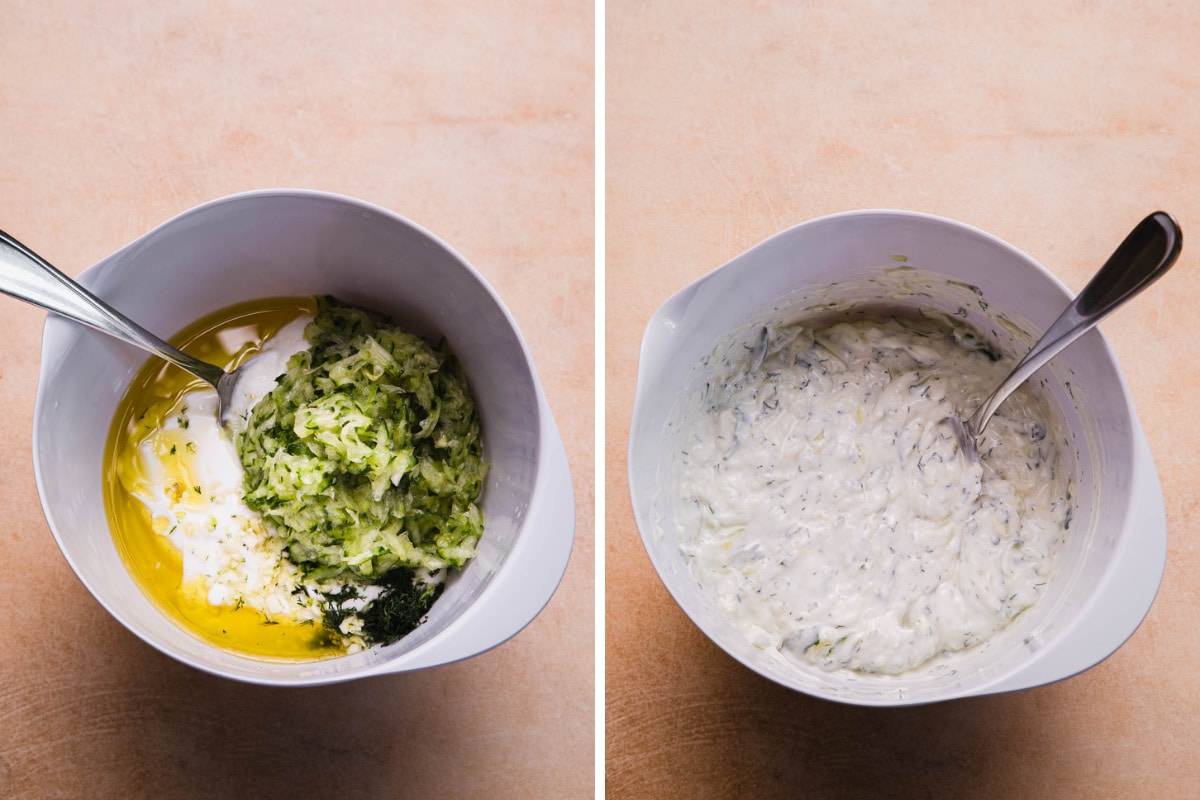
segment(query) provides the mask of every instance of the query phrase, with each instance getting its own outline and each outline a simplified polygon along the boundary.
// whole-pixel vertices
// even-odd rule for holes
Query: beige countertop
[[[0,797],[65,797],[513,797],[590,797],[593,777],[593,409],[592,8],[543,0],[511,4],[479,2],[367,3],[7,3],[0,32],[0,225],[68,272],[78,272],[160,222],[202,201],[252,187],[295,186],[341,192],[379,204],[419,222],[451,243],[488,277],[509,305],[529,343],[567,445],[578,501],[576,544],[567,575],[547,610],[519,636],[488,654],[444,669],[307,690],[264,689],[220,680],[182,666],[144,645],[106,614],[81,586],[57,550],[41,514],[30,461],[30,431],[43,313],[0,297],[0,474]]]
[[[1087,4],[696,2],[609,0],[607,72],[607,706],[608,789],[611,797],[1194,798],[1200,779],[1200,632],[1195,623],[1200,581],[1200,420],[1196,415],[1200,229],[1200,17],[1190,5],[1111,3],[1100,13]],[[1137,220],[1159,206],[1175,214],[1191,240],[1174,272],[1103,325],[1127,377],[1159,468],[1169,520],[1169,559],[1158,600],[1137,634],[1108,661],[1077,678],[1023,693],[895,711],[846,708],[788,692],[738,665],[700,634],[666,594],[638,541],[627,494],[625,455],[638,345],[649,315],[677,289],[780,229],[815,216],[858,207],[906,207],[948,216],[982,227],[1025,250],[1078,290]]]

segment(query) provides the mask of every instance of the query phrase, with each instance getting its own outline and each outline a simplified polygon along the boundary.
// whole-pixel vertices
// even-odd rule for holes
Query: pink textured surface
[[[1071,4],[718,2],[675,3],[610,0],[608,6],[607,589],[608,785],[611,797],[1012,797],[1194,798],[1200,774],[1195,756],[1200,725],[1200,636],[1194,621],[1200,585],[1199,425],[1194,410],[1200,375],[1195,356],[1200,288],[1195,275],[1200,227],[1200,104],[1200,13],[1193,4]],[[900,711],[856,710],[794,695],[737,665],[691,625],[662,588],[638,540],[626,492],[625,453],[639,338],[653,310],[681,286],[791,223],[861,206],[910,208],[950,216],[989,230],[1030,253],[1077,290],[1135,223],[1158,206],[1175,214],[1191,239],[1173,273],[1103,325],[1126,373],[1160,470],[1169,522],[1169,563],[1158,600],[1139,632],[1110,660],[1078,678],[1030,692]]]
[[[0,633],[0,797],[589,797],[593,776],[592,377],[592,10],[590,4],[532,0],[515,4],[477,2],[367,3],[7,3],[0,32],[0,225],[67,271],[76,273],[173,214],[213,197],[256,187],[297,186],[347,193],[403,213],[443,237],[480,268],[505,299],[527,337],[566,441],[579,502],[576,545],[567,576],[549,607],[524,633],[489,654],[445,669],[312,690],[270,690],[222,681],[180,666],[134,639],[91,599],[57,551],[40,512],[30,461],[30,428],[43,314],[15,301],[0,298],[0,436]]]

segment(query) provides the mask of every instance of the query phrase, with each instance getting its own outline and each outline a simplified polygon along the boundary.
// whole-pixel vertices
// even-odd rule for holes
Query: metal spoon
[[[1111,313],[1163,275],[1175,262],[1181,250],[1182,233],[1178,224],[1165,212],[1157,211],[1148,216],[1134,228],[1085,287],[977,411],[965,421],[956,416],[948,418],[962,452],[972,461],[978,460],[978,443],[989,421],[1000,405],[1035,372]]]
[[[190,356],[150,333],[126,317],[5,232],[0,231],[0,292],[38,306],[126,342],[158,356],[213,386],[217,391],[219,420],[224,426],[227,411],[239,371],[226,372],[221,368]]]

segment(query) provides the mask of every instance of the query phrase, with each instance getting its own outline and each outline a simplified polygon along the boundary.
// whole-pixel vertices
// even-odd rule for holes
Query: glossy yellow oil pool
[[[137,582],[158,606],[193,634],[229,650],[269,659],[306,660],[340,655],[345,651],[327,637],[319,623],[297,623],[277,618],[269,621],[262,613],[247,606],[239,608],[209,605],[203,585],[182,585],[182,555],[165,535],[156,531],[148,510],[129,491],[146,480],[137,457],[138,446],[174,414],[184,394],[204,384],[179,369],[153,358],[136,375],[115,414],[106,445],[103,476],[106,511],[117,549]],[[200,319],[170,339],[171,343],[195,357],[231,369],[258,352],[263,342],[298,316],[315,313],[315,303],[309,298],[267,298],[229,307]],[[176,448],[177,455],[160,452],[163,464],[183,486],[191,485],[185,447]],[[167,433],[158,444],[161,449],[170,446]]]

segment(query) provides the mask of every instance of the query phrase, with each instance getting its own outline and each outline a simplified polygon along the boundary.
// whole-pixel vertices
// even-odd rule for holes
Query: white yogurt
[[[291,356],[310,347],[304,336],[305,329],[312,320],[312,315],[303,315],[279,329],[263,346],[260,351],[242,365],[231,399],[229,419],[231,428],[236,431],[243,429],[250,412],[258,401],[274,388],[277,378],[285,372]]]
[[[702,587],[756,645],[823,668],[894,674],[914,669],[938,656],[979,645],[1004,627],[1043,595],[1070,522],[1069,484],[1059,463],[1057,428],[1044,401],[1025,388],[1008,400],[991,422],[981,447],[982,463],[971,463],[960,454],[945,417],[972,411],[1012,365],[995,361],[967,329],[924,320],[849,322],[815,331],[796,326],[764,331],[759,342],[716,364],[694,406],[683,413],[684,444],[678,458],[681,547]]]
[[[138,456],[145,479],[133,494],[149,510],[157,531],[167,536],[182,556],[184,588],[204,592],[210,605],[246,604],[269,615],[278,614],[302,620],[321,616],[316,600],[307,593],[294,594],[301,578],[300,571],[283,556],[283,545],[243,501],[243,469],[231,436],[218,422],[216,392],[208,389],[189,392],[165,424],[139,444]],[[277,377],[285,371],[289,357],[309,347],[302,333],[312,317],[306,315],[286,325],[248,362],[236,385],[230,408],[230,426],[242,425],[255,403],[273,387]]]

